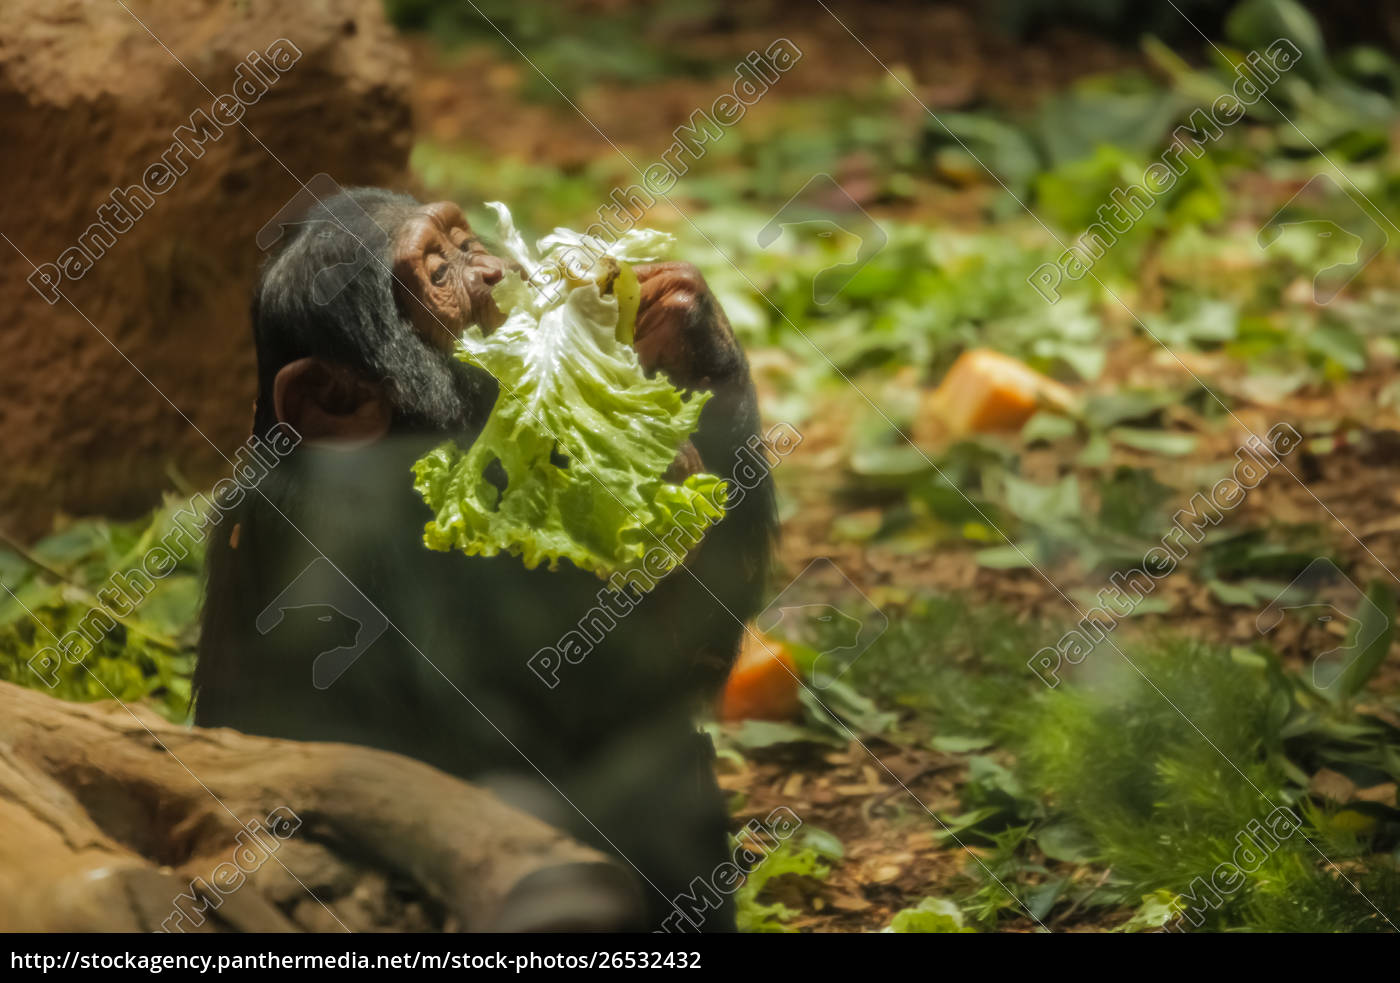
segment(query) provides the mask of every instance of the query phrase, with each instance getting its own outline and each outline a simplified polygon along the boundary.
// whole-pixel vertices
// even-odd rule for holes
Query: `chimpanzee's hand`
[[[752,391],[747,364],[727,318],[697,267],[681,261],[639,265],[634,268],[641,286],[641,298],[633,342],[643,368],[650,374],[660,369],[679,389],[710,391],[713,395],[702,416],[700,430],[682,447],[664,478],[677,483],[691,474],[725,465],[720,456],[728,457],[739,414],[751,411]]]
[[[727,318],[698,269],[690,263],[668,262],[634,267],[642,288],[634,340],[641,364],[648,373],[660,370],[680,389],[712,393],[700,415],[699,428],[679,450],[664,478],[674,483],[703,470],[725,480],[730,490],[725,519],[706,532],[705,542],[684,560],[690,575],[671,579],[669,593],[661,609],[672,617],[678,650],[689,654],[693,692],[716,694],[738,652],[744,621],[758,613],[776,526],[776,512],[766,459],[757,452],[760,425],[757,398],[746,360]]]
[[[747,367],[728,320],[697,267],[684,261],[636,265],[635,272],[642,288],[634,341],[643,368],[649,373],[659,370],[665,373],[676,386],[683,389],[719,390],[738,374],[747,377]]]

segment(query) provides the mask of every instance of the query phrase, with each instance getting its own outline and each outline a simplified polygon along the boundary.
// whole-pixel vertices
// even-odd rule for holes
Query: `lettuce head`
[[[525,273],[510,272],[492,294],[507,320],[488,336],[474,325],[461,337],[456,356],[489,372],[499,382],[499,395],[482,432],[467,449],[450,440],[414,463],[415,487],[435,515],[425,526],[424,541],[432,549],[487,556],[509,551],[533,569],[543,562],[553,570],[561,559],[602,576],[637,566],[650,551],[647,571],[655,576],[674,567],[724,513],[726,484],[714,475],[697,473],[678,486],[660,480],[680,447],[696,429],[708,393],[695,392],[686,398],[660,372],[648,379],[630,345],[618,340],[619,334],[630,339],[630,325],[619,326],[619,301],[611,288],[624,264],[661,258],[671,244],[669,234],[633,229],[612,243],[560,229],[538,242],[538,257],[527,248],[504,204],[493,202],[508,254]]]

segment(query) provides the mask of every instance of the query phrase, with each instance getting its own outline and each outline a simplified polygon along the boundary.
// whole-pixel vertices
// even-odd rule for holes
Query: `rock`
[[[400,183],[410,147],[409,66],[376,0],[328,0],[314,4],[281,4],[266,0],[135,0],[127,5],[144,26],[118,4],[65,0],[13,0],[0,23],[0,142],[5,192],[0,201],[0,302],[0,528],[27,538],[47,529],[55,512],[130,514],[155,504],[175,471],[197,486],[227,474],[226,462],[248,433],[255,379],[247,315],[248,297],[262,256],[254,237],[304,183],[323,171],[343,185]],[[27,281],[36,269],[66,274],[46,298]],[[72,264],[80,241],[95,261],[84,272]],[[144,182],[158,194],[121,193]]]

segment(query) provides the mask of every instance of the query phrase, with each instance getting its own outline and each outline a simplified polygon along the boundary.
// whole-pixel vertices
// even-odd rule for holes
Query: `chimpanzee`
[[[411,464],[447,438],[468,447],[498,397],[495,380],[452,356],[453,340],[470,324],[492,331],[503,319],[490,294],[509,266],[491,253],[457,207],[378,189],[355,189],[315,204],[265,264],[251,306],[259,378],[253,428],[263,438],[283,423],[300,433],[303,442],[234,508],[225,511],[211,539],[196,684],[196,723],[294,739],[341,741],[397,751],[498,790],[503,796],[590,843],[620,855],[640,876],[647,927],[657,927],[698,878],[708,881],[727,856],[726,810],[713,774],[712,749],[692,723],[697,703],[717,690],[760,599],[776,524],[771,481],[765,471],[686,561],[646,593],[629,587],[630,606],[607,598],[605,582],[568,564],[530,570],[512,556],[478,557],[428,551],[421,539],[429,511],[412,487]],[[677,475],[702,467],[726,478],[758,431],[756,399],[747,365],[724,314],[695,267],[680,262],[637,266],[643,292],[634,341],[644,369],[663,372],[682,390],[712,392],[698,430],[672,467]],[[602,605],[613,623],[581,661],[564,666],[552,688],[526,662],[585,621]],[[711,930],[733,928],[733,907],[725,896],[700,927]]]

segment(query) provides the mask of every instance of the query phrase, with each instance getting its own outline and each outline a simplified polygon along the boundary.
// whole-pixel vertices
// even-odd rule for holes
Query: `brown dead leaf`
[[[1309,793],[1316,796],[1341,804],[1351,801],[1356,796],[1356,786],[1349,778],[1333,770],[1324,768],[1313,774],[1309,784]]]
[[[882,794],[886,789],[881,785],[853,784],[833,785],[832,791],[839,795],[849,797],[857,796],[862,797]]]
[[[871,877],[872,882],[884,884],[892,882],[898,879],[903,872],[903,868],[896,864],[885,864],[875,869]]]
[[[1356,800],[1364,801],[1394,806],[1397,801],[1397,783],[1389,782],[1357,790],[1354,796]]]
[[[832,897],[830,901],[831,907],[841,911],[850,912],[860,912],[868,910],[872,907],[871,903],[863,898],[853,894],[841,893]]]

